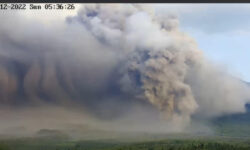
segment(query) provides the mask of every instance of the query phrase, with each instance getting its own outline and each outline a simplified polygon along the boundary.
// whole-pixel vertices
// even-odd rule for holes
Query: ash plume
[[[178,30],[178,17],[172,14],[163,14],[154,10],[150,5],[114,4],[86,4],[81,8],[76,16],[66,18],[64,23],[46,26],[25,18],[17,13],[1,14],[0,35],[0,103],[1,107],[24,109],[52,106],[82,110],[86,114],[105,120],[122,120],[127,116],[138,116],[132,113],[144,113],[151,117],[157,117],[161,119],[146,118],[155,122],[162,120],[182,126],[192,121],[192,116],[198,116],[202,118],[211,118],[232,113],[244,112],[246,103],[250,100],[249,88],[241,81],[230,76],[225,69],[211,62],[205,58],[193,38]],[[149,111],[156,112],[157,115],[150,115],[144,112]],[[148,109],[141,111],[133,111],[138,107]]]

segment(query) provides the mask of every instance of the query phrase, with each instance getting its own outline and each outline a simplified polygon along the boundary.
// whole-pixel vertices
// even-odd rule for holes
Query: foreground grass
[[[74,141],[64,140],[48,139],[26,138],[17,139],[0,140],[0,150],[250,150],[250,139],[231,139],[219,138],[215,139],[210,138],[210,139],[206,138],[200,139],[172,139],[156,141],[142,142],[129,142],[109,140],[104,140],[82,141]]]

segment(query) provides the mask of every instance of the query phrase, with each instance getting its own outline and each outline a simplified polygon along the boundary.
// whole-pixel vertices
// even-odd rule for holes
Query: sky
[[[249,70],[250,62],[250,47],[249,43],[250,39],[250,4],[155,4],[156,11],[163,12],[172,13],[178,16],[179,20],[180,29],[188,34],[195,39],[199,47],[210,60],[226,67],[231,74],[244,80],[250,82],[250,68]],[[47,25],[53,24],[60,21],[60,20],[64,20],[67,16],[71,16],[76,15],[81,6],[78,3],[75,10],[54,11],[52,12],[51,10],[47,11],[43,10],[43,12],[39,11],[29,11],[21,12],[25,16],[33,19],[35,18],[40,21]]]
[[[177,14],[179,18],[181,30],[187,33],[196,40],[199,47],[204,53],[207,57],[215,62],[225,66],[231,74],[240,78],[246,81],[250,82],[250,47],[249,43],[250,39],[250,4],[168,4],[166,5],[157,5],[162,10]]]

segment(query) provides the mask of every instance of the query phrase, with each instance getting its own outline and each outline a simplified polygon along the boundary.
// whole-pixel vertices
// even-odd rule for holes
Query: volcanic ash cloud
[[[24,24],[18,15],[14,16],[20,24],[14,32],[9,29],[14,28],[10,19],[6,19],[4,15],[0,16],[6,22],[0,25],[1,60],[0,73],[1,103],[9,105],[29,104],[40,105],[41,103],[74,107],[79,106],[85,110],[101,116],[105,113],[108,118],[114,114],[125,113],[129,111],[129,107],[139,103],[144,103],[159,111],[163,119],[181,124],[189,122],[194,115],[204,118],[216,117],[221,115],[245,111],[245,104],[250,100],[249,88],[241,81],[230,76],[225,69],[214,64],[205,58],[193,39],[178,29],[178,19],[176,15],[163,13],[148,5],[114,4],[84,4],[76,16],[66,18],[65,22],[46,27],[29,20]],[[34,31],[28,34],[31,26]]]
[[[202,116],[211,117],[217,116],[229,113],[244,112],[244,106],[249,96],[247,87],[240,81],[231,77],[227,74],[225,69],[216,66],[205,59],[192,38],[178,30],[178,20],[176,16],[171,14],[164,14],[154,12],[152,8],[141,5],[85,5],[77,17],[92,34],[97,39],[102,43],[113,48],[117,53],[121,53],[123,62],[119,70],[122,76],[119,82],[123,91],[133,95],[135,99],[139,99],[147,101],[157,108],[163,113],[165,118],[177,120],[189,120],[191,115],[195,113]],[[228,106],[223,108],[223,104]],[[204,109],[206,112],[204,115]]]

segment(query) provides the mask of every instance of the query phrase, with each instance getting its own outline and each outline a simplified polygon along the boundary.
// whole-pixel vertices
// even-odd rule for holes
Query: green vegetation
[[[250,148],[250,143],[236,143],[222,142],[212,141],[192,140],[173,140],[169,141],[153,142],[142,143],[125,146],[118,148],[114,148],[111,150],[249,150]]]
[[[22,139],[2,140],[0,143],[0,150],[250,150],[250,139],[238,139],[214,138],[190,139],[186,139],[178,140],[172,139],[156,141],[146,142],[131,142],[108,140],[104,140],[98,141],[100,140],[88,141],[66,141],[53,139],[47,140],[49,139],[33,138],[20,138]]]

